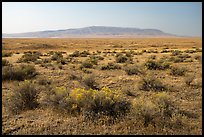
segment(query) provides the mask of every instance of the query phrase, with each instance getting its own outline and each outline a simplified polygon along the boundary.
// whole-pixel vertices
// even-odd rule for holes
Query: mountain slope
[[[6,34],[2,34],[3,37],[14,37],[18,38],[23,37],[31,37],[42,38],[59,37],[63,38],[64,37],[70,38],[75,37],[175,37],[176,35],[166,33],[160,30],[156,29],[146,29],[132,28],[114,27],[96,26],[90,26],[92,27],[88,27],[73,29],[58,30],[48,31],[42,31],[32,32],[22,33]]]

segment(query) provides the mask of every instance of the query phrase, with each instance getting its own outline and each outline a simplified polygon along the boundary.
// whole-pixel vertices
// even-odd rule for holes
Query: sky
[[[168,33],[187,36],[202,36],[202,2],[2,2],[2,33],[15,33],[28,32],[50,30],[54,30],[74,28],[79,28],[91,26],[103,26],[126,27],[132,27],[144,29],[158,29]]]

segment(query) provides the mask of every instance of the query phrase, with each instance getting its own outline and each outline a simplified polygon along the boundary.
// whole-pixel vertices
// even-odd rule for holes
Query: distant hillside
[[[117,37],[142,37],[176,37],[176,35],[170,34],[157,29],[146,29],[132,28],[114,27],[96,26],[90,26],[92,27],[88,27],[73,29],[58,30],[48,31],[42,31],[32,32],[22,33],[6,34],[2,34],[3,37],[12,38],[12,37],[19,38],[23,37],[38,38],[56,38],[54,37],[61,38],[78,38],[76,37],[83,38],[92,38],[90,37],[96,38],[100,38],[105,37],[103,38],[114,37],[112,38]]]

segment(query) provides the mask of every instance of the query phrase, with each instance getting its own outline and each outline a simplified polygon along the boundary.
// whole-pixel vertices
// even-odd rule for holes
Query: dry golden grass
[[[48,39],[43,38],[15,39],[5,39],[2,40],[2,52],[13,52],[13,56],[1,58],[8,60],[15,68],[21,64],[31,64],[35,66],[36,70],[39,74],[31,80],[37,85],[36,89],[40,92],[38,100],[39,105],[36,109],[24,111],[17,115],[12,115],[6,107],[13,90],[15,90],[20,81],[2,81],[2,134],[92,134],[139,134],[144,135],[163,134],[197,134],[202,135],[202,44],[202,38],[162,38],[114,39],[56,39],[52,38]],[[70,91],[76,88],[85,88],[84,78],[93,75],[95,82],[99,84],[97,88],[109,87],[111,89],[124,91],[128,99],[133,104],[139,101],[142,106],[141,112],[145,114],[141,115],[136,108],[132,107],[131,111],[124,116],[119,117],[113,122],[109,117],[105,116],[95,121],[87,119],[81,114],[74,116],[53,110],[48,107],[43,105],[43,100],[52,88],[59,87],[66,87],[67,90]],[[161,113],[157,114],[158,110],[158,106],[154,104],[154,97],[162,91],[154,90],[146,91],[139,88],[141,82],[143,78],[147,78],[151,75],[166,86],[167,90],[163,91],[167,95],[172,98],[174,103],[176,104],[176,108],[172,117],[161,117]],[[18,63],[18,59],[28,51],[38,51],[42,53],[37,62],[23,63]],[[150,58],[158,62],[170,63],[170,68],[162,70],[155,70],[147,69],[144,65]],[[172,55],[172,50],[178,50],[184,52],[180,54],[188,54],[191,58],[185,58],[183,62],[176,63],[171,61],[171,57],[179,58],[179,55]],[[116,63],[116,56],[119,52],[127,56],[131,53],[132,62]],[[125,70],[130,66],[139,66],[143,73],[135,75],[128,75]],[[50,51],[54,51],[63,52],[63,62],[60,58],[46,62],[42,59],[51,59]],[[186,70],[186,74],[182,76],[177,76],[171,75],[171,68],[182,68],[183,66]],[[68,56],[77,50],[80,51],[89,51],[91,55],[76,57]],[[118,64],[122,69],[109,69],[101,70],[101,67],[110,63]],[[80,68],[82,63],[88,60],[93,64],[92,68]],[[148,125],[144,124],[144,119],[147,114],[154,118]],[[38,84],[42,77],[52,82],[48,85]],[[194,77],[190,84],[186,84],[186,80],[191,77]],[[105,59],[89,58],[94,55],[103,57]],[[165,49],[170,52],[165,53],[161,53]],[[190,53],[186,50],[191,50],[196,52]]]

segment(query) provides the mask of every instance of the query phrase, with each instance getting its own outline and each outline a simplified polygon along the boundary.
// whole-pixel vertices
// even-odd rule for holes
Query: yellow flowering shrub
[[[89,114],[101,114],[101,113],[112,116],[117,116],[121,114],[123,114],[128,110],[130,109],[130,103],[122,92],[117,90],[112,90],[106,87],[102,88],[101,90],[97,90],[91,89],[87,90],[82,88],[79,88],[73,89],[69,94],[65,87],[58,87],[60,88],[55,88],[49,95],[50,105],[54,106],[58,108],[63,108],[61,109],[66,110],[69,112],[73,113],[77,111],[78,112]]]

